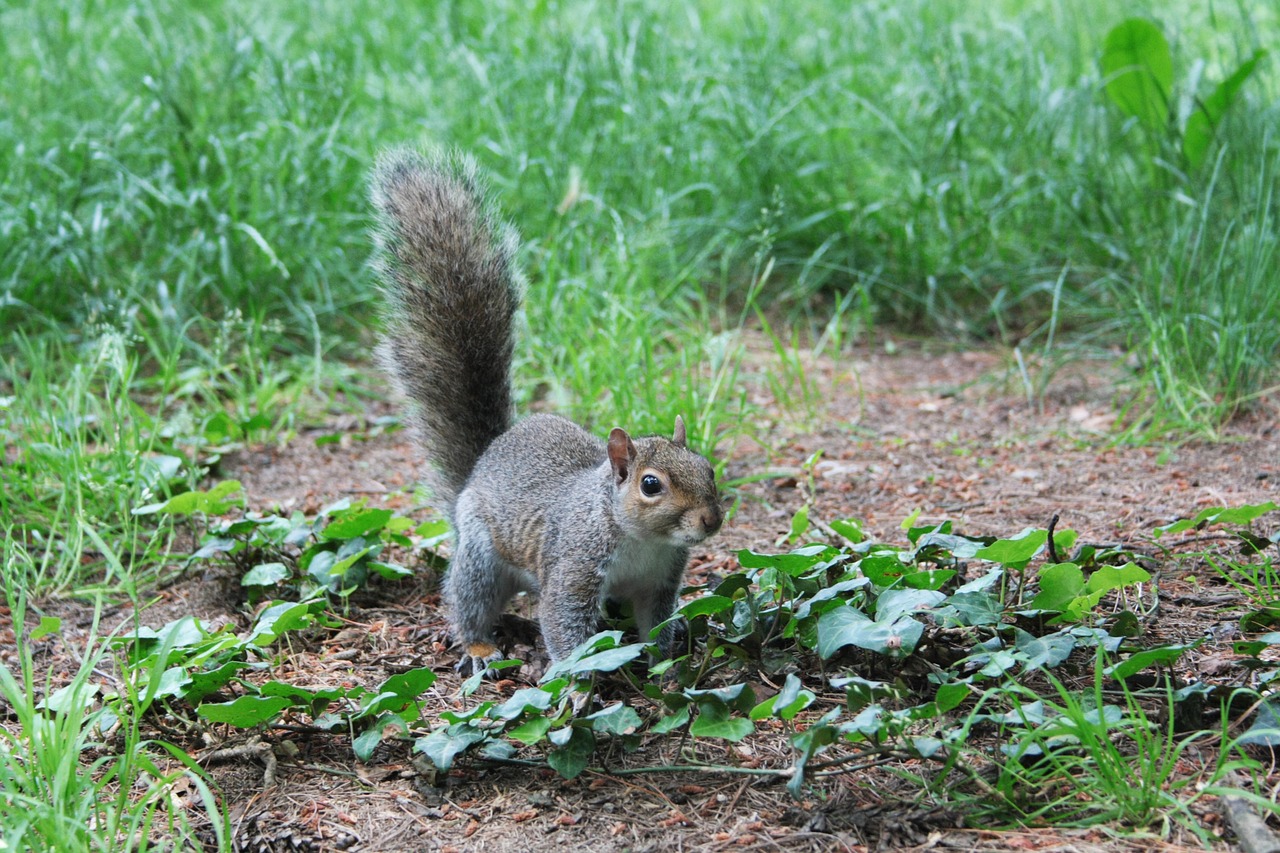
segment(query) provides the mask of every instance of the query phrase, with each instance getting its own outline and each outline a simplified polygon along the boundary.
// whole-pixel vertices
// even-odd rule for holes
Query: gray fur
[[[510,372],[521,279],[513,264],[517,237],[488,204],[473,161],[463,157],[428,157],[414,151],[398,151],[381,158],[374,173],[372,198],[379,215],[378,256],[386,296],[385,331],[379,353],[382,364],[411,403],[414,424],[429,458],[431,487],[453,525],[458,542],[443,588],[453,636],[465,649],[464,663],[477,668],[499,655],[493,641],[493,625],[510,598],[521,590],[539,593],[539,620],[550,657],[561,659],[595,632],[603,597],[631,600],[642,637],[672,614],[691,546],[717,531],[722,519],[711,463],[685,447],[685,426],[678,418],[673,438],[653,436],[633,439],[617,428],[608,444],[569,421],[554,415],[533,415],[513,424]],[[658,645],[669,653],[672,631],[663,629]],[[640,485],[647,478],[661,487],[651,494]]]
[[[523,285],[513,260],[519,244],[515,231],[499,218],[488,200],[473,159],[463,156],[428,157],[409,148],[390,152],[379,159],[372,181],[372,202],[378,214],[377,260],[387,300],[379,361],[411,404],[411,419],[434,469],[428,483],[452,521],[457,495],[486,446],[510,427],[513,417],[510,371],[513,353],[513,324]]]

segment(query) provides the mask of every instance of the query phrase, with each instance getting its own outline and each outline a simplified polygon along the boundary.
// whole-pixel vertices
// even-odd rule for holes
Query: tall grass
[[[519,388],[584,420],[665,430],[675,409],[694,419],[707,442],[738,424],[734,330],[753,305],[770,301],[827,343],[844,339],[828,320],[851,310],[861,326],[899,324],[927,333],[1071,350],[1083,341],[1128,347],[1141,355],[1134,435],[1213,429],[1276,379],[1275,219],[1277,75],[1264,63],[1219,131],[1208,169],[1190,169],[1167,139],[1153,141],[1106,100],[1097,63],[1102,38],[1121,13],[1101,0],[957,4],[799,0],[788,4],[513,2],[251,4],[237,0],[195,6],[150,0],[68,0],[7,5],[0,14],[9,84],[0,123],[0,413],[8,460],[1,522],[32,530],[86,512],[116,529],[141,488],[148,453],[185,457],[184,480],[200,476],[199,453],[176,453],[164,435],[199,439],[218,412],[261,429],[288,428],[301,410],[289,400],[333,384],[323,364],[366,357],[376,313],[368,256],[365,171],[379,147],[407,142],[468,148],[480,158],[525,237],[530,284]],[[1174,46],[1180,97],[1174,123],[1243,57],[1276,40],[1275,9],[1185,3],[1144,10],[1161,18]],[[87,376],[103,339],[121,340],[129,372],[106,403]],[[130,485],[91,493],[83,462]],[[104,432],[86,416],[134,422],[123,434]]]
[[[21,596],[4,595],[14,618],[16,672],[0,664],[0,700],[6,708],[6,724],[0,727],[0,842],[6,850],[127,851],[170,848],[175,844],[220,850],[229,849],[224,815],[196,761],[174,746],[142,738],[139,725],[140,696],[128,695],[107,701],[99,676],[108,649],[97,635],[97,613],[78,667],[65,684],[58,685],[40,677],[34,667],[35,654],[25,638],[25,602]],[[0,542],[0,563],[7,572],[30,557],[10,538]]]

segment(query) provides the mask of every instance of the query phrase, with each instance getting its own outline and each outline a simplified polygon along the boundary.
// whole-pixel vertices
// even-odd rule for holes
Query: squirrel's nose
[[[703,528],[710,533],[715,532],[719,527],[723,518],[717,507],[713,510],[704,510],[701,514],[700,521]]]

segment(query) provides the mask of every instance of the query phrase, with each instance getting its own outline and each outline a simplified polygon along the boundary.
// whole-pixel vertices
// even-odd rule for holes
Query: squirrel
[[[452,637],[464,650],[458,671],[475,673],[501,657],[494,638],[494,625],[510,599],[521,590],[538,595],[538,621],[551,660],[561,660],[595,633],[604,600],[630,601],[642,641],[674,613],[691,548],[718,532],[723,516],[711,462],[687,447],[685,422],[677,415],[672,437],[633,437],[618,427],[604,441],[560,415],[534,414],[515,420],[511,381],[515,314],[521,302],[523,278],[514,261],[519,242],[515,230],[498,215],[472,157],[457,154],[431,155],[406,148],[382,154],[373,171],[371,195],[376,214],[376,265],[385,299],[379,361],[409,405],[411,424],[429,460],[425,480],[455,533],[455,549],[442,585]],[[661,654],[670,657],[675,631],[666,623],[656,639]]]

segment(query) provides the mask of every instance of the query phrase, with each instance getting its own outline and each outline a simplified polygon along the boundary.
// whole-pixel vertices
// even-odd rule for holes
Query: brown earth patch
[[[958,533],[1011,536],[1026,526],[1044,527],[1054,513],[1085,540],[1151,545],[1151,528],[1210,506],[1280,501],[1280,434],[1274,397],[1230,428],[1222,442],[1139,448],[1108,446],[1108,431],[1115,419],[1116,369],[1107,363],[1081,363],[1059,372],[1043,397],[1028,401],[1013,361],[1002,353],[937,351],[908,346],[891,355],[861,351],[841,364],[822,359],[810,365],[811,404],[794,384],[787,400],[772,399],[762,368],[748,383],[763,415],[728,452],[726,482],[738,480],[736,513],[693,562],[695,579],[733,570],[737,549],[778,550],[794,511],[811,499],[814,519],[858,518],[873,537],[904,542],[901,521],[918,509],[918,524],[951,519]],[[1176,827],[1164,837],[1099,830],[984,830],[924,795],[908,774],[930,772],[916,761],[828,778],[806,800],[792,800],[779,778],[677,772],[624,775],[630,769],[685,763],[690,749],[703,761],[737,767],[790,767],[785,733],[765,729],[738,745],[654,737],[635,754],[598,754],[602,768],[566,782],[544,768],[489,767],[466,762],[441,779],[411,754],[409,741],[386,740],[367,764],[355,761],[347,736],[279,725],[263,735],[279,757],[278,784],[264,790],[262,765],[251,757],[208,765],[230,810],[236,841],[244,850],[745,850],[918,849],[1098,851],[1199,849],[1194,837]],[[250,509],[313,512],[339,497],[360,497],[407,512],[416,505],[410,489],[420,457],[406,433],[369,431],[374,413],[336,416],[281,446],[249,447],[225,457],[215,477],[242,481]],[[355,599],[343,630],[308,632],[281,650],[272,677],[306,686],[379,683],[395,671],[430,665],[440,676],[425,698],[430,707],[463,707],[432,577],[428,570],[412,581],[379,586]],[[1159,617],[1152,626],[1154,642],[1210,638],[1181,665],[1242,681],[1229,645],[1244,603],[1198,559],[1179,556],[1193,542],[1196,551],[1230,544],[1209,530],[1160,544]],[[252,618],[230,568],[198,568],[161,591],[138,618],[120,607],[103,620],[109,629],[139,619],[152,627],[186,614],[247,628]],[[197,754],[246,741],[244,732],[165,717],[157,734]],[[88,628],[81,608],[65,602],[45,602],[44,609],[68,619],[65,637],[44,644],[40,665],[56,670]],[[1197,806],[1202,821],[1228,850],[1230,834],[1210,802]],[[481,688],[497,696],[524,685],[502,682]],[[804,466],[819,450],[810,491]],[[526,637],[514,652],[539,658]],[[315,437],[337,433],[342,440],[317,447]],[[785,413],[808,408],[813,416],[804,420]]]

